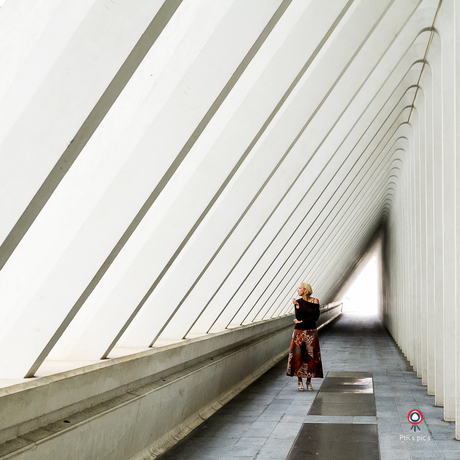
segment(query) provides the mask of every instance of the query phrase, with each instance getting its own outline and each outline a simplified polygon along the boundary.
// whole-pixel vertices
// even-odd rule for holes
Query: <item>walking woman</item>
[[[293,334],[288,358],[287,375],[298,377],[298,391],[304,391],[302,378],[306,378],[307,390],[313,390],[311,383],[311,378],[323,378],[323,374],[321,356],[316,323],[319,317],[319,300],[311,297],[312,289],[310,285],[306,283],[301,283],[297,289],[300,299],[293,299],[293,303],[295,307],[295,328]]]

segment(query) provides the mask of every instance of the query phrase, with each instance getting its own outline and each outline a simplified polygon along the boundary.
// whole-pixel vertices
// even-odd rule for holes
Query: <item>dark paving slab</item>
[[[330,371],[327,373],[327,377],[346,378],[360,379],[364,379],[373,378],[373,373],[371,372],[365,372],[345,371]]]
[[[307,415],[316,415],[339,416],[376,416],[375,405],[364,404],[344,403],[333,403],[327,402],[317,401],[313,403]]]
[[[320,390],[317,394],[314,402],[319,401],[337,403],[343,403],[366,404],[375,404],[375,399],[373,394],[365,394],[345,393],[323,392]]]
[[[308,423],[303,425],[286,460],[303,460],[307,459],[328,460],[380,460],[379,450],[377,425],[373,424],[346,424],[324,423]]]
[[[372,378],[363,378],[359,379],[347,377],[348,378],[340,377],[326,377],[323,382],[321,386],[321,392],[349,393],[373,394],[373,385]]]
[[[339,377],[336,373],[328,372],[314,401],[307,415],[351,416],[376,416],[375,400],[373,391],[372,373],[365,373],[341,372]]]

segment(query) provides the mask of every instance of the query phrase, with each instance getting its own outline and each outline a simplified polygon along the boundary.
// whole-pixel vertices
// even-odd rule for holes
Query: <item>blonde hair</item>
[[[308,296],[310,296],[313,292],[311,287],[310,284],[306,283],[300,283],[300,285],[306,292],[304,293]]]

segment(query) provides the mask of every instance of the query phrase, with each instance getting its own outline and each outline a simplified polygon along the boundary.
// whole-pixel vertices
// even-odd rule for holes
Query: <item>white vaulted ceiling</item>
[[[49,361],[90,362],[290,313],[290,300],[299,282],[308,281],[321,302],[329,302],[391,211],[392,196],[397,193],[400,166],[413,147],[413,125],[417,120],[417,96],[438,2],[413,0],[124,0],[43,1],[5,0],[0,9],[0,209],[0,302],[3,320],[0,325],[0,379],[39,375]]]

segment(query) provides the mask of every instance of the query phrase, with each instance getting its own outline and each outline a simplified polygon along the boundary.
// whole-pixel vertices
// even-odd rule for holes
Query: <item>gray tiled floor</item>
[[[454,440],[454,424],[442,421],[443,409],[434,406],[434,397],[426,395],[426,390],[390,336],[376,318],[359,316],[347,313],[319,333],[324,371],[352,371],[373,372],[377,416],[321,416],[306,415],[318,391],[298,393],[296,379],[285,376],[286,364],[285,359],[251,385],[164,455],[161,460],[237,459],[278,460],[285,459],[303,423],[378,423],[379,440],[381,460],[460,459],[460,442]],[[417,433],[412,432],[406,416],[410,409],[420,409],[425,417]],[[320,387],[322,380],[313,378],[313,385],[316,391]]]

